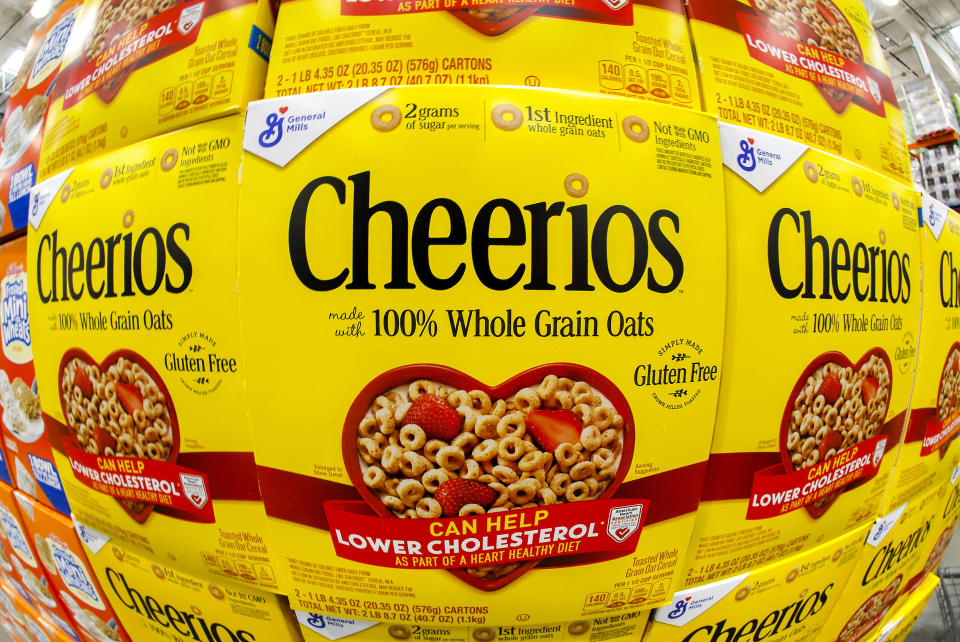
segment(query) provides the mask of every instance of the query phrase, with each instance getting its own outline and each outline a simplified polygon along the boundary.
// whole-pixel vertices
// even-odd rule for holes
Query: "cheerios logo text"
[[[116,607],[118,603],[164,629],[171,629],[184,638],[202,642],[253,642],[257,639],[253,633],[243,630],[234,631],[225,624],[218,622],[208,622],[204,617],[198,616],[189,610],[182,610],[171,604],[163,604],[155,598],[144,592],[131,587],[125,575],[107,566],[106,575],[109,586],[118,598],[110,602]]]
[[[130,233],[95,238],[86,242],[62,243],[57,231],[42,236],[38,243],[35,283],[43,303],[71,300],[78,301],[86,295],[92,299],[133,296],[138,293],[150,296],[162,288],[172,294],[184,292],[192,281],[193,265],[184,247],[190,236],[190,227],[185,223],[175,223],[164,233],[153,227],[148,227],[137,235]]]
[[[599,285],[613,292],[629,292],[643,281],[651,292],[670,293],[680,285],[684,271],[683,258],[671,237],[680,233],[680,216],[664,208],[651,213],[645,222],[632,208],[621,204],[608,205],[594,219],[589,205],[542,201],[521,206],[506,198],[495,198],[482,205],[474,216],[469,235],[464,210],[453,198],[437,197],[420,206],[411,223],[407,206],[391,199],[371,204],[371,173],[367,170],[348,177],[352,192],[352,203],[347,206],[348,184],[339,178],[329,175],[314,179],[302,188],[291,210],[288,239],[291,264],[299,280],[312,291],[330,291],[342,286],[348,289],[376,289],[369,276],[371,219],[390,222],[390,246],[372,251],[390,262],[390,280],[381,286],[385,289],[412,289],[417,286],[410,280],[409,258],[420,283],[431,290],[447,290],[457,285],[464,277],[468,266],[462,262],[449,274],[437,274],[429,256],[434,246],[469,246],[473,272],[484,287],[501,292],[522,284],[524,290],[556,290],[559,283],[567,291],[594,291]],[[308,247],[306,239],[308,211],[326,216],[352,216],[352,238],[331,238],[321,247]],[[632,256],[609,256],[608,249],[611,225],[618,219],[628,222],[633,233]],[[493,269],[491,253],[499,246],[530,246],[530,262]],[[327,265],[330,244],[352,247],[352,265]],[[572,231],[570,247],[561,247],[548,243],[549,226],[566,225]],[[568,267],[560,273],[551,273],[548,264],[560,254]],[[432,235],[431,229],[442,216],[450,232],[443,236]],[[628,276],[614,277],[610,265],[633,265]],[[492,233],[494,219],[508,222],[507,235]],[[649,262],[651,251],[660,255],[655,267]]]
[[[861,584],[865,586],[897,568],[900,563],[910,558],[927,537],[932,527],[931,520],[926,520],[921,526],[899,541],[892,541],[879,548],[875,554],[862,579]]]
[[[857,242],[852,248],[846,239],[840,238],[834,241],[814,232],[814,215],[808,210],[799,213],[789,208],[782,208],[773,216],[769,229],[767,246],[769,275],[774,289],[782,298],[791,299],[795,297],[846,300],[852,293],[858,302],[907,303],[911,295],[910,258],[908,253],[884,247]],[[792,265],[787,266],[789,274],[785,272],[781,256],[781,248],[786,242],[803,248],[802,274],[794,271]]]
[[[939,268],[939,278],[941,303],[944,308],[960,308],[960,269],[960,265],[956,266],[954,260],[953,253],[949,251],[945,251],[941,254]]]
[[[728,620],[724,619],[712,624],[699,627],[684,638],[684,642],[695,640],[716,642],[730,640],[751,640],[758,641],[785,631],[809,618],[818,614],[826,605],[830,597],[829,593],[835,585],[831,583],[822,589],[811,593],[805,597],[768,613],[761,618],[753,618],[738,626],[734,623],[728,626]]]

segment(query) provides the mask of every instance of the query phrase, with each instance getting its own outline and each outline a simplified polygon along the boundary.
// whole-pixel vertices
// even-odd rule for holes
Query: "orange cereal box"
[[[301,642],[295,620],[287,605],[286,598],[228,582],[210,582],[169,565],[156,563],[103,538],[90,539],[93,548],[87,548],[88,559],[105,594],[124,629],[133,641],[154,640],[170,640],[200,642]]]
[[[0,483],[0,526],[12,552],[10,561],[13,569],[10,574],[25,591],[37,612],[75,639],[79,640],[74,624],[61,602],[57,592],[46,576],[41,558],[24,525],[24,521],[14,495],[14,490],[5,484]]]
[[[13,82],[0,130],[0,238],[26,227],[30,189],[37,181],[39,153],[50,88],[56,79],[68,39],[77,20],[81,0],[67,0],[56,9],[45,23],[35,31],[26,46],[23,63]]]
[[[562,3],[545,0],[519,4],[466,0],[462,2],[427,2],[332,0],[289,0],[281,4],[265,90],[266,98],[333,89],[392,85],[459,84],[525,85],[586,91],[640,98],[695,109],[700,107],[700,95],[682,0],[570,0]],[[545,119],[543,125],[565,126],[560,121]]]
[[[543,89],[429,86],[328,92],[257,102],[247,112],[241,184],[239,284],[246,379],[260,481],[294,608],[333,616],[385,621],[435,606],[449,614],[475,615],[473,626],[552,622],[634,612],[668,600],[693,522],[716,409],[724,297],[723,197],[714,118],[656,103]],[[576,117],[591,125],[551,134],[535,126],[546,114]],[[278,356],[272,337],[278,317],[295,349]],[[639,174],[661,187],[641,196],[634,188]],[[410,114],[410,103],[430,109]],[[462,162],[447,162],[453,149]]]
[[[742,573],[814,547],[875,520],[895,462],[911,392],[920,317],[920,251],[915,191],[869,170],[796,142],[721,122],[720,132],[726,181],[729,283],[723,380],[710,459],[693,538],[684,569],[683,586],[695,586]]]
[[[86,0],[64,53],[61,75],[52,89],[39,160],[39,173],[41,181],[90,157],[167,132],[213,118],[241,112],[247,101],[261,97],[273,29],[273,18],[268,0],[150,0],[137,4],[119,0]]]
[[[687,0],[687,8],[700,71],[704,110],[719,115],[720,120],[789,138],[845,158],[907,185],[912,183],[909,160],[900,111],[880,43],[861,0],[801,0],[791,3],[756,0]]]
[[[37,185],[28,238],[29,264],[37,268],[27,296],[35,318],[31,328],[37,339],[36,368],[39,388],[51,394],[43,412],[74,519],[133,551],[198,575],[242,582],[271,591],[280,588],[259,487],[244,402],[234,253],[222,251],[235,245],[242,117],[218,119],[144,141],[90,160]]]
[[[304,642],[325,642],[329,640],[343,640],[347,642],[385,642],[389,640],[408,640],[412,642],[606,642],[642,642],[649,625],[650,610],[644,610],[620,615],[604,616],[557,623],[535,624],[511,624],[500,626],[478,626],[447,624],[448,622],[469,621],[472,616],[437,613],[422,613],[416,622],[377,623],[373,621],[355,620],[299,611],[295,612]]]
[[[14,491],[27,534],[33,542],[47,578],[77,625],[77,631],[84,642],[131,642],[129,638],[120,626],[87,560],[84,548],[71,520],[48,508],[19,491]]]
[[[784,559],[765,567],[710,584],[677,592],[669,604],[655,610],[649,642],[665,642],[748,639],[775,642],[783,640],[814,641],[833,609],[841,602],[843,591],[853,571],[869,526],[865,526],[803,553]]]
[[[886,508],[896,507],[923,493],[928,489],[948,483],[960,464],[960,445],[955,441],[960,429],[960,344],[954,324],[960,324],[960,214],[925,195],[922,201],[923,229],[921,233],[924,270],[923,277],[923,316],[912,405],[895,471],[884,503]]]
[[[5,473],[16,487],[65,515],[70,515],[70,508],[63,490],[61,478],[55,464],[48,433],[42,416],[34,368],[32,344],[27,303],[28,278],[27,259],[27,240],[24,236],[0,245],[0,401],[3,442],[7,460]]]

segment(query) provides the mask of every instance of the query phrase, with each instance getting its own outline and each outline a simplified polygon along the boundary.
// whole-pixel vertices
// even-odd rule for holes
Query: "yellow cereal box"
[[[169,640],[201,642],[300,642],[296,624],[284,597],[226,582],[210,582],[169,565],[156,563],[114,543],[100,540],[86,553],[107,598],[132,640]]]
[[[942,537],[942,515],[946,505],[957,505],[956,491],[951,492],[946,487],[936,489],[905,504],[876,520],[865,540],[849,583],[844,590],[841,602],[831,615],[820,636],[827,642],[855,642],[880,632],[879,626],[894,611],[909,600],[916,590],[939,564],[949,539]]]
[[[542,0],[522,4],[443,0],[360,2],[356,0],[291,0],[281,5],[265,90],[266,98],[333,89],[392,85],[453,84],[495,84],[572,89],[640,98],[691,108],[699,108],[700,97],[682,0],[572,0],[561,2]]]
[[[895,611],[887,617],[887,621],[882,625],[875,635],[869,638],[870,642],[903,642],[907,637],[917,622],[940,583],[940,579],[935,575],[929,575],[906,602]]]
[[[304,642],[323,642],[342,639],[348,642],[385,642],[389,640],[408,640],[412,642],[605,642],[641,642],[649,625],[650,610],[643,610],[619,615],[603,616],[558,623],[522,624],[515,623],[502,626],[461,626],[443,623],[456,621],[457,617],[423,613],[417,623],[392,623],[356,620],[299,611],[295,611]]]
[[[43,410],[74,518],[127,548],[190,573],[225,578],[268,589],[277,589],[277,571],[267,538],[244,403],[236,290],[236,215],[242,120],[231,116],[136,144],[87,162],[36,186],[28,242],[29,263],[35,269],[28,286],[36,347],[35,362],[39,389],[48,391]]]
[[[294,608],[350,618],[407,621],[426,608],[473,625],[551,622],[630,612],[666,601],[692,527],[715,411],[722,333],[724,253],[720,165],[714,119],[686,110],[637,101],[545,90],[451,86],[326,92],[256,103],[247,113],[241,186],[239,285],[248,395],[264,501],[278,540]],[[293,349],[278,352],[278,318]]]
[[[698,57],[704,109],[728,122],[778,135],[836,154],[908,185],[912,183],[907,149],[899,107],[879,41],[861,0],[802,0],[794,3],[770,2],[763,0],[687,0],[690,28]]]
[[[865,526],[798,555],[788,557],[768,566],[713,583],[677,592],[669,604],[655,610],[649,642],[716,640],[767,640],[771,642],[782,640],[812,641],[818,639],[818,635],[829,615],[841,600],[842,592],[852,573],[865,536],[870,527]]]
[[[683,586],[695,586],[750,570],[811,548],[874,520],[894,465],[912,385],[920,307],[920,253],[914,192],[866,169],[786,139],[722,123],[720,128],[727,198],[729,278],[724,367],[716,428],[696,528],[684,569]]]
[[[273,18],[268,0],[145,0],[139,4],[122,0],[85,0],[64,54],[62,72],[51,92],[39,161],[39,178],[43,180],[90,157],[172,130],[217,117],[240,112],[248,100],[261,98],[273,28]]]
[[[924,270],[923,277],[923,315],[916,375],[911,409],[896,467],[884,504],[886,508],[896,507],[931,488],[945,484],[959,473],[955,472],[960,463],[960,446],[954,443],[960,428],[960,343],[956,329],[960,324],[960,214],[924,195],[922,206],[924,228],[921,233]]]

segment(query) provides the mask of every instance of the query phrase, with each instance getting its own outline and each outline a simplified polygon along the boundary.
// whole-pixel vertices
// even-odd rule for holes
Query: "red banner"
[[[842,490],[847,486],[858,481],[865,481],[877,474],[887,446],[888,436],[877,436],[843,451],[835,456],[807,469],[785,472],[781,463],[755,473],[746,518],[750,520],[765,519],[803,508]]]
[[[833,52],[815,45],[797,41],[765,28],[757,18],[742,14],[737,15],[748,51],[752,58],[768,66],[794,77],[811,82],[825,88],[836,89],[851,95],[864,109],[884,118],[885,112],[881,88],[868,69]]]
[[[65,446],[65,453],[69,459],[74,476],[82,483],[96,491],[119,499],[165,507],[196,516],[196,521],[211,523],[215,521],[206,475],[185,467],[170,463],[138,458],[100,456],[83,452],[70,446]]]
[[[341,0],[341,15],[358,16],[389,15],[459,10],[475,8],[489,9],[493,7],[513,7],[522,10],[532,7],[552,7],[596,13],[615,18],[618,23],[632,24],[632,2],[620,0],[608,4],[602,0],[571,0],[560,2],[556,0],[524,0],[520,2],[492,2],[488,0]]]
[[[103,53],[86,64],[71,68],[64,82],[63,97],[63,108],[67,109],[116,79],[135,66],[142,59],[150,55],[177,50],[194,43],[200,31],[199,26],[202,22],[205,2],[196,2],[183,6],[178,6],[161,13],[125,32]],[[112,37],[114,33],[108,32],[107,37]]]
[[[635,552],[647,511],[647,501],[597,500],[454,518],[401,520],[377,516],[365,502],[327,502],[324,506],[335,550],[339,557],[377,566],[411,569],[461,568],[522,562],[562,555],[618,552],[612,558]]]
[[[922,444],[920,455],[925,456],[938,451],[944,446],[950,443],[960,432],[960,410],[957,410],[944,421],[936,421],[932,419],[925,424]]]

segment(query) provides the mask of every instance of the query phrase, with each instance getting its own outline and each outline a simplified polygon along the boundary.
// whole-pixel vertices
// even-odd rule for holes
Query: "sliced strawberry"
[[[840,380],[834,372],[827,372],[824,376],[822,381],[815,394],[824,396],[827,404],[831,405],[835,403],[842,393],[842,386]]]
[[[871,400],[875,398],[879,388],[879,384],[877,378],[869,377],[864,379],[862,386],[862,396],[865,404],[869,404]]]
[[[98,452],[102,454],[106,448],[111,448],[116,452],[117,441],[108,431],[101,427],[98,426],[94,428],[92,435],[95,442],[98,448]]]
[[[825,21],[829,23],[831,27],[835,27],[839,24],[839,20],[833,12],[822,3],[817,3],[817,7],[818,11],[824,19]]]
[[[91,381],[83,369],[78,367],[74,372],[73,383],[75,386],[79,387],[83,395],[88,399],[93,396],[93,389]]]
[[[526,419],[527,429],[539,447],[547,452],[553,453],[561,444],[568,443],[575,444],[579,441],[583,425],[579,417],[570,410],[533,410],[528,413]]]
[[[119,382],[115,383],[117,396],[127,413],[132,416],[136,410],[143,411],[143,406],[142,399],[138,390],[134,385]]]
[[[462,431],[461,418],[455,409],[439,396],[431,394],[424,394],[415,400],[407,411],[402,421],[402,425],[415,424],[421,427],[426,434],[428,439],[437,439],[445,441],[450,441]]]
[[[462,507],[468,504],[477,504],[489,509],[499,495],[495,490],[483,483],[473,479],[461,478],[455,478],[442,483],[434,493],[434,497],[440,505],[445,517],[457,517]]]
[[[820,461],[824,460],[827,454],[830,450],[839,449],[843,442],[843,435],[839,432],[835,430],[829,430],[819,446]]]
[[[960,369],[960,355],[955,355],[952,361],[951,371],[955,373]]]

